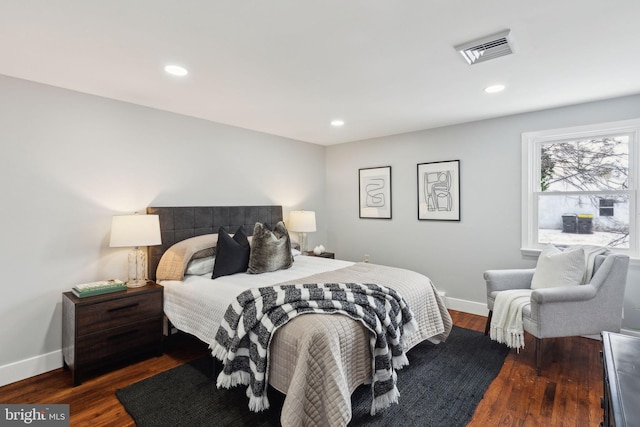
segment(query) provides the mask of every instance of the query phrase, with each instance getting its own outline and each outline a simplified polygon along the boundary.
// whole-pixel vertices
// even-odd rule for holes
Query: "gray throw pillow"
[[[272,232],[266,225],[257,222],[254,227],[253,237],[247,273],[252,274],[257,274],[290,268],[293,263],[293,257],[291,251],[291,244],[288,232],[283,222],[279,221]]]

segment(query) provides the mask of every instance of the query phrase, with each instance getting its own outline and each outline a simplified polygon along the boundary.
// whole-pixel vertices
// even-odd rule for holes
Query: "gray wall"
[[[2,183],[0,218],[2,233],[0,244],[2,274],[0,306],[0,385],[61,366],[61,294],[75,284],[115,277],[126,278],[126,248],[108,248],[111,215],[144,210],[148,205],[215,205],[280,204],[284,206],[285,218],[291,209],[316,210],[319,230],[310,235],[310,244],[325,242],[328,223],[324,207],[324,147],[268,135],[16,79],[0,76],[0,179]]]
[[[487,269],[533,267],[536,260],[520,254],[521,208],[521,134],[525,132],[636,118],[640,117],[640,95],[513,116],[327,147],[326,175],[327,206],[331,226],[329,232],[330,249],[337,249],[342,258],[360,260],[369,253],[371,262],[398,266],[418,271],[430,277],[439,289],[446,292],[451,307],[479,313],[486,313],[485,285],[481,274]],[[461,175],[461,222],[417,221],[417,164],[422,163],[460,159]],[[358,218],[358,168],[392,166],[392,220]],[[640,288],[640,274],[637,264],[631,267],[626,295],[624,327],[640,329]]]
[[[630,97],[328,147],[304,143],[16,79],[0,76],[0,176],[2,183],[0,222],[3,226],[0,247],[3,296],[0,300],[0,385],[61,366],[61,294],[77,283],[125,276],[126,249],[108,248],[111,215],[142,210],[149,205],[205,205],[282,204],[286,212],[301,208],[317,211],[318,232],[310,234],[309,247],[322,243],[342,259],[360,260],[368,253],[372,262],[405,267],[427,274],[441,290],[446,291],[450,306],[472,312],[484,310],[483,271],[490,268],[530,267],[536,261],[520,255],[520,138],[521,132],[640,117],[640,96]],[[461,160],[462,222],[417,221],[416,163],[455,159]],[[358,219],[358,168],[392,165],[393,220]],[[627,289],[624,326],[640,328],[639,269],[633,265]]]

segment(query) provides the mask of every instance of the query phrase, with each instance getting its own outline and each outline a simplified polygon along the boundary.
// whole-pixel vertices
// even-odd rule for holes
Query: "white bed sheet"
[[[237,295],[247,289],[258,287],[268,286],[350,266],[355,263],[347,261],[300,255],[296,256],[292,268],[261,274],[252,274],[240,273],[211,280],[211,275],[195,276],[185,276],[184,281],[161,281],[160,284],[164,286],[164,311],[170,322],[178,329],[193,335],[209,345],[213,343],[221,321],[229,305]]]

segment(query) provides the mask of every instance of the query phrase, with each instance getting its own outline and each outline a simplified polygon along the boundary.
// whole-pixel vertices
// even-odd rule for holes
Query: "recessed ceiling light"
[[[344,121],[339,119],[336,119],[331,121],[331,125],[335,127],[339,127],[344,125]]]
[[[166,72],[175,76],[184,76],[188,74],[188,70],[186,68],[176,65],[168,65],[164,68]]]
[[[493,85],[485,88],[484,91],[487,93],[495,93],[503,91],[505,88],[505,86],[500,84],[496,84],[498,85]]]

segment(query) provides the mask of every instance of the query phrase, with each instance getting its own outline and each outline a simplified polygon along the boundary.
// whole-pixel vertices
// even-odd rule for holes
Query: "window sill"
[[[522,255],[527,258],[533,258],[537,259],[542,249],[538,248],[521,248],[520,250]],[[630,255],[630,260],[629,264],[635,268],[640,267],[640,257],[634,255]]]

